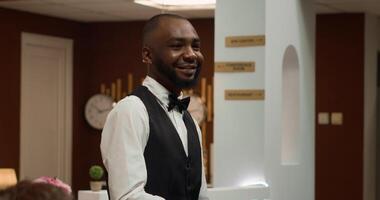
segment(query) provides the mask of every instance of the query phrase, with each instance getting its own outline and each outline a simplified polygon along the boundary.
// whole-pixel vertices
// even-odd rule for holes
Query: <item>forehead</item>
[[[183,19],[171,18],[164,18],[160,20],[156,30],[154,31],[156,36],[160,38],[162,40],[166,40],[176,38],[193,39],[197,39],[199,38],[197,33],[192,25],[189,21]]]

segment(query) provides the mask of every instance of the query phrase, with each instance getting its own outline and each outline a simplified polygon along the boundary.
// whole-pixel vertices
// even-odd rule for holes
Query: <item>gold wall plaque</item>
[[[225,38],[225,43],[226,47],[236,47],[255,46],[264,46],[265,44],[265,35],[258,35],[254,36],[230,36]]]
[[[249,90],[225,90],[225,100],[264,100],[265,96],[265,91],[263,90],[256,90],[253,89]]]
[[[255,70],[255,62],[216,62],[215,65],[215,72],[254,72]]]

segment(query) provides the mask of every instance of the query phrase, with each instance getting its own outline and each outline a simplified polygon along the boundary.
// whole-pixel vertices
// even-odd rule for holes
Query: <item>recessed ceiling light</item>
[[[215,9],[215,4],[216,0],[134,0],[135,3],[160,9],[165,10],[200,10],[211,9]]]

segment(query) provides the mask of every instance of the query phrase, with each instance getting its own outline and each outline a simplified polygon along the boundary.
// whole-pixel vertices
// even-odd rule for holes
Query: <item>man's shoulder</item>
[[[122,113],[129,112],[133,112],[131,113],[137,112],[146,111],[146,110],[145,106],[140,98],[134,95],[130,95],[125,97],[115,104],[115,105],[111,112],[115,113],[122,112]]]

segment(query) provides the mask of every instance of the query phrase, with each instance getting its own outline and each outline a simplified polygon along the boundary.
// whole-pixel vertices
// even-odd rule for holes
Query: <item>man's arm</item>
[[[145,107],[141,100],[135,96],[129,96],[118,103],[108,116],[107,120],[102,133],[101,145],[101,151],[104,164],[108,172],[108,181],[111,200],[163,200],[163,198],[146,193],[144,189],[147,179],[147,175],[144,157],[143,153],[148,139],[149,131],[149,118]]]

